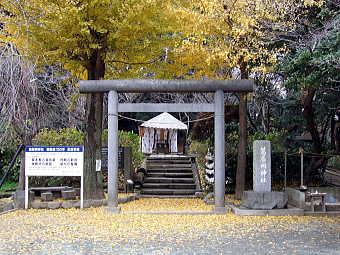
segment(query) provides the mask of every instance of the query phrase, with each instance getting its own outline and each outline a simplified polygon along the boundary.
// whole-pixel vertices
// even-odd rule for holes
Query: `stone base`
[[[51,201],[53,200],[53,196],[52,192],[43,192],[45,193],[41,193],[41,200],[44,201]]]
[[[238,216],[301,216],[305,215],[305,213],[303,209],[292,207],[290,207],[286,209],[263,210],[259,210],[244,208],[233,205],[230,205],[232,211]]]
[[[81,189],[79,188],[74,188],[73,190],[75,191],[75,195],[79,197],[80,197],[81,193],[80,195],[81,192]]]
[[[12,202],[7,203],[2,205],[0,205],[0,216],[3,212],[4,213],[8,211],[10,211],[14,209],[14,203]]]
[[[44,201],[35,201],[29,202],[29,208],[38,209],[51,209],[66,208],[64,209],[71,208],[80,208],[80,201],[78,200],[69,200],[61,202],[55,201],[50,202]],[[84,200],[84,208],[107,206],[108,204],[108,200],[104,199],[102,200]],[[135,195],[130,195],[132,196],[121,197],[123,198],[118,198],[118,203],[120,204],[129,202],[135,200],[139,199],[139,197]],[[121,212],[119,207],[115,207],[112,212],[115,213]],[[23,205],[21,206],[24,206],[24,198],[22,198]],[[31,201],[33,197],[34,196],[31,196]],[[18,194],[22,195],[20,192]],[[23,209],[25,208],[20,208]]]
[[[286,187],[285,192],[287,194],[288,198],[288,202],[289,204],[299,208],[304,209],[306,208],[306,193],[294,188]]]
[[[14,203],[14,208],[20,209],[24,209],[25,207],[25,190],[16,190],[13,197]],[[34,192],[30,191],[29,192],[28,205],[29,207],[31,203],[34,199]]]
[[[197,198],[204,199],[204,193],[202,192],[195,192],[195,195]]]
[[[242,200],[243,200],[242,206],[243,206],[250,209],[258,209],[265,210],[276,209],[280,209],[287,208],[288,200],[287,194],[283,192],[262,192],[248,191],[244,191]]]
[[[61,191],[62,197],[63,199],[68,200],[75,200],[76,198],[76,192],[73,190],[64,190],[66,191]]]
[[[217,214],[223,214],[223,215],[228,213],[228,208],[224,207],[216,207],[215,205],[214,210],[214,212]]]
[[[204,202],[209,205],[213,205],[215,204],[214,199],[214,192],[210,192],[212,193],[208,193],[204,198]]]
[[[110,205],[107,209],[108,213],[115,214],[119,214],[121,212],[121,208],[119,207],[110,207]]]

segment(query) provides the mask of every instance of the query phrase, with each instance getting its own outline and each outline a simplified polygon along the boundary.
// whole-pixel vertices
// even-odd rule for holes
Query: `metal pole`
[[[215,211],[219,213],[226,213],[225,204],[225,140],[224,117],[224,93],[221,89],[215,92],[215,183],[214,187],[215,195]]]
[[[26,174],[25,179],[25,209],[28,209],[29,193],[28,191],[29,183],[28,185],[29,178]]]
[[[118,95],[117,91],[110,91],[108,95],[108,211],[112,213],[119,213],[120,209],[118,206]]]
[[[286,190],[287,184],[287,151],[285,151],[284,154],[284,166],[285,164],[284,169],[284,190]]]
[[[304,164],[303,160],[304,162],[304,158],[303,154],[304,152],[303,148],[300,148],[301,163],[301,185],[299,186],[303,186],[304,175],[303,168]]]
[[[81,179],[81,190],[80,197],[81,195],[80,200],[80,209],[83,209],[84,207],[84,198],[83,200],[84,196],[84,175],[82,172]]]
[[[5,181],[9,173],[13,167],[15,163],[17,158],[21,152],[25,147],[25,145],[21,144],[18,148],[15,154],[10,163],[10,165],[7,169],[3,177],[0,181],[0,189],[1,187]]]

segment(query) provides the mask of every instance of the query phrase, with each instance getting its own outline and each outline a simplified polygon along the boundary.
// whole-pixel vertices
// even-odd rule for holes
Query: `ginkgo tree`
[[[62,0],[3,0],[2,7],[9,15],[0,14],[4,25],[0,35],[0,40],[13,43],[21,54],[29,57],[43,64],[50,63],[60,63],[80,79],[89,79],[94,80],[103,79],[108,69],[110,70],[111,78],[119,78],[127,69],[127,65],[138,63],[148,64],[156,63],[163,50],[164,41],[169,39],[166,35],[171,33],[171,17],[163,14],[168,1],[156,0],[72,0],[68,1]],[[98,198],[103,197],[103,191],[98,183],[95,170],[96,160],[101,158],[101,139],[102,127],[103,95],[98,93],[87,94],[86,101],[86,135],[84,143],[85,149],[84,175],[85,199]]]
[[[174,65],[169,66],[173,72],[179,75],[188,74],[188,76],[200,79],[204,78],[227,79],[235,78],[248,79],[252,73],[259,72],[265,73],[271,71],[279,56],[283,56],[287,50],[279,35],[293,32],[295,27],[294,19],[299,15],[303,15],[308,6],[322,5],[322,1],[306,0],[295,1],[289,0],[205,0],[199,1],[189,0],[187,1],[178,1],[172,10],[175,12],[183,25],[181,32],[182,40],[179,40],[173,52]],[[240,137],[238,149],[238,162],[236,180],[236,197],[240,199],[244,190],[245,182],[247,135],[246,116],[246,95],[240,93],[239,97]]]

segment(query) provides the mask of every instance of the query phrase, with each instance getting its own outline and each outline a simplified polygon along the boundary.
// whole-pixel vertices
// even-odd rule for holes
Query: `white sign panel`
[[[25,152],[25,175],[28,176],[83,176],[83,168],[84,150],[82,146],[26,146]]]

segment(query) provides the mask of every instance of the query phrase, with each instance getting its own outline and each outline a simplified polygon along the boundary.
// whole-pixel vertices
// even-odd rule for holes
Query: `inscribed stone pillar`
[[[257,140],[253,142],[253,191],[258,192],[271,192],[271,146],[270,141],[264,140]]]

